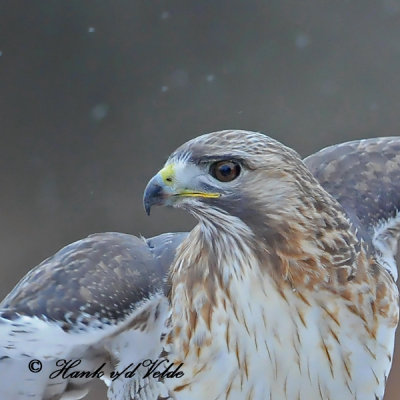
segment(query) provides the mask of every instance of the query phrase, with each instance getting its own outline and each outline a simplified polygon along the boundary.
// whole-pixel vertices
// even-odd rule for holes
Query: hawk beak
[[[166,193],[166,187],[160,174],[159,173],[153,177],[148,183],[145,189],[144,193],[143,202],[146,213],[150,216],[151,207],[154,205],[164,205],[167,199],[171,194]]]
[[[173,164],[168,164],[150,180],[145,189],[143,201],[145,210],[149,216],[152,205],[158,205],[162,206],[167,205],[171,206],[180,198],[194,197],[199,198],[218,198],[222,195],[219,193],[212,193],[203,191],[177,187],[175,176],[175,169]]]

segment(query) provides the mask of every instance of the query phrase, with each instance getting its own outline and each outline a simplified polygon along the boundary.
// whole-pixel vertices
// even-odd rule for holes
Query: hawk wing
[[[400,216],[397,212],[400,208],[400,137],[386,137],[353,141],[328,147],[304,159],[304,162],[327,192],[337,199],[344,209],[357,231],[359,237],[369,244],[369,250],[374,253],[396,281],[398,275],[395,258],[400,234]]]
[[[116,368],[128,357],[130,362],[135,363],[142,359],[157,357],[161,350],[160,337],[168,311],[168,304],[163,292],[166,273],[175,253],[176,245],[187,235],[183,233],[165,234],[146,240],[122,233],[100,233],[68,245],[29,272],[0,304],[0,373],[2,380],[0,387],[0,399],[57,399],[66,394],[69,399],[79,399],[87,393],[90,379],[65,379],[61,376],[49,380],[50,373],[61,368],[55,364],[58,359],[80,359],[79,370],[94,371],[105,362],[104,371]],[[29,370],[29,362],[34,359],[41,361],[43,370],[35,374]],[[37,362],[30,367],[38,368]]]

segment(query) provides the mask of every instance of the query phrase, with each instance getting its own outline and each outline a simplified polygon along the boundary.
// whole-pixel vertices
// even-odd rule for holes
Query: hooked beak
[[[178,199],[190,197],[207,198],[217,198],[222,195],[219,193],[213,193],[196,190],[186,187],[179,187],[180,185],[176,181],[174,164],[168,164],[153,177],[148,183],[145,189],[143,200],[145,210],[148,215],[150,215],[151,207],[155,205],[164,206],[173,206]]]
[[[162,179],[159,173],[153,177],[148,183],[145,189],[144,193],[143,202],[146,213],[150,216],[151,207],[154,205],[164,205],[168,198],[172,193],[168,194]]]

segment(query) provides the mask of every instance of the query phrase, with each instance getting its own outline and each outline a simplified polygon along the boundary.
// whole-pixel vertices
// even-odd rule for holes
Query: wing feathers
[[[356,229],[359,237],[369,244],[371,250],[381,261],[396,280],[397,272],[395,259],[400,233],[398,210],[400,209],[400,137],[388,137],[354,141],[328,147],[304,159],[305,163],[326,191],[339,201]]]
[[[27,274],[3,301],[0,305],[0,377],[8,383],[0,385],[0,398],[24,400],[58,399],[60,395],[70,399],[79,399],[88,391],[87,384],[84,380],[48,380],[49,372],[57,369],[55,363],[59,359],[80,359],[83,363],[78,367],[92,372],[105,361],[111,369],[158,356],[161,350],[160,336],[164,333],[166,318],[168,314],[168,301],[163,294],[168,268],[174,256],[175,248],[186,234],[166,234],[145,241],[130,235],[115,233],[95,234],[65,247]],[[43,372],[37,375],[29,371],[28,362],[34,358],[43,362]],[[124,379],[110,384],[110,388],[121,383],[125,385],[129,380]]]

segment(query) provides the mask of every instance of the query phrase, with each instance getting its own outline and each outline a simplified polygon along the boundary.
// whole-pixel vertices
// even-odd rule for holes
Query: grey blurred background
[[[2,258],[0,288],[0,297],[4,297],[28,270],[66,244],[94,232],[119,231],[150,236],[166,231],[190,229],[194,221],[178,211],[156,209],[150,218],[145,215],[141,202],[144,185],[179,144],[201,133],[228,128],[240,128],[265,132],[297,150],[305,156],[327,145],[359,138],[400,134],[400,0],[319,1],[313,0],[224,1],[176,0],[87,0],[27,1],[2,0],[0,5],[0,249]],[[400,366],[398,361],[392,372],[386,400],[398,400],[400,387]],[[99,389],[90,399],[104,398]]]

